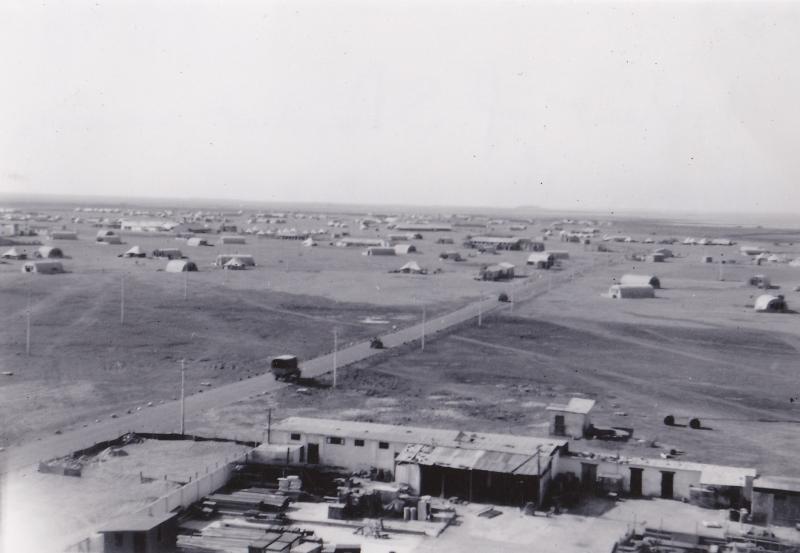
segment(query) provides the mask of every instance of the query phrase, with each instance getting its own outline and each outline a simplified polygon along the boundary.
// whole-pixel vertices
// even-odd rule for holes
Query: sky
[[[800,210],[800,62],[800,2],[595,2],[561,3],[500,0],[243,1],[161,0],[35,2],[3,0],[0,9],[0,192],[279,201],[506,207],[529,206],[563,209],[791,213]]]

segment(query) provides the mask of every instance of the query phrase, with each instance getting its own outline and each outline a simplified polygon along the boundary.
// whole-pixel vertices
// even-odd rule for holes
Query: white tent
[[[194,272],[198,271],[198,267],[193,261],[179,259],[169,260],[165,268],[166,272]]]
[[[146,257],[146,254],[140,246],[137,245],[132,247],[123,254],[123,257],[136,257],[141,258]]]
[[[754,307],[756,312],[779,312],[786,311],[788,307],[783,295],[775,296],[768,294],[763,294],[756,299]]]
[[[633,299],[654,298],[655,296],[653,287],[649,285],[622,285],[618,284],[610,287],[608,294],[612,299]]]
[[[317,246],[317,242],[312,239],[310,237],[303,241],[303,246],[310,247]]]
[[[50,258],[52,259],[63,258],[63,252],[60,248],[47,246],[40,246],[35,254],[36,257],[46,259]]]
[[[245,270],[247,266],[240,258],[234,257],[223,264],[223,269],[232,270]]]
[[[0,254],[0,258],[6,259],[10,259],[21,260],[27,259],[27,255],[25,252],[21,252],[12,247],[1,255]]]
[[[405,273],[419,274],[423,274],[427,272],[426,270],[420,267],[416,261],[409,261],[400,268],[400,272]]]

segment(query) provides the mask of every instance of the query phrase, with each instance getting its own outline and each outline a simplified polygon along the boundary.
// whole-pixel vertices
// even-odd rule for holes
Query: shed
[[[133,257],[138,258],[142,258],[146,257],[146,252],[139,246],[137,245],[132,247],[124,253],[123,252],[122,257],[131,258]]]
[[[666,257],[662,254],[658,253],[652,253],[646,256],[647,261],[652,262],[664,262]]]
[[[65,272],[61,262],[59,261],[52,261],[49,260],[45,261],[29,261],[23,264],[22,268],[22,272],[27,273],[52,274],[57,274]]]
[[[654,250],[653,250],[652,254],[660,254],[665,258],[669,258],[674,257],[673,251],[667,248],[658,248]]]
[[[303,246],[308,247],[313,247],[318,245],[316,241],[312,238],[310,237],[303,241]]]
[[[505,262],[491,265],[482,268],[479,272],[478,278],[482,280],[492,280],[490,281],[514,278],[515,268],[513,264]]]
[[[585,437],[591,426],[590,412],[593,408],[596,402],[590,399],[572,397],[566,405],[560,404],[551,404],[546,409],[551,414],[550,425],[550,434],[560,436],[569,436],[574,438]]]
[[[444,260],[461,261],[464,259],[459,252],[455,251],[447,251],[440,253],[439,257]]]
[[[363,253],[363,255],[371,256],[382,255],[396,255],[395,248],[391,247],[368,247]]]
[[[223,269],[232,270],[245,270],[247,266],[239,257],[233,257],[223,264]]]
[[[183,257],[181,250],[174,248],[161,248],[153,250],[153,257],[158,257],[170,259],[179,259]]]
[[[245,244],[246,242],[245,238],[241,236],[222,236],[220,239],[221,244]]]
[[[168,261],[165,270],[167,272],[197,272],[199,267],[193,262],[188,260],[178,259],[175,259]]]
[[[123,243],[120,236],[113,234],[108,234],[110,235],[98,236],[96,239],[96,243],[100,244],[109,245],[118,245]],[[105,232],[111,232],[110,230]]]
[[[27,259],[27,255],[24,251],[20,251],[13,247],[12,247],[1,255],[0,254],[0,258],[6,259],[19,260],[23,260]]]
[[[608,294],[611,299],[633,299],[654,298],[655,296],[653,287],[649,285],[626,285],[619,284],[610,286]]]
[[[41,259],[60,259],[64,257],[63,251],[59,247],[42,246],[35,252],[34,256]]]
[[[620,278],[619,284],[623,285],[644,286],[648,285],[656,289],[660,288],[660,281],[658,277],[651,275],[625,274]]]
[[[708,255],[704,255],[706,256],[702,256],[701,259],[702,263],[713,263],[713,257]]]
[[[774,296],[769,294],[763,294],[758,297],[755,302],[754,308],[756,312],[784,312],[788,310],[788,305],[783,295]]]
[[[563,259],[567,259],[571,256],[569,256],[569,252],[561,250],[546,250],[546,253],[548,253],[552,255],[555,260]]]
[[[177,522],[178,514],[172,512],[155,516],[149,516],[144,511],[135,514],[121,517],[98,528],[97,532],[103,535],[104,546],[102,550],[106,553],[165,553],[175,551],[177,543],[178,526]]]
[[[395,254],[398,255],[405,255],[411,253],[413,253],[417,251],[416,247],[412,244],[403,243],[405,244],[398,244],[394,246]]]

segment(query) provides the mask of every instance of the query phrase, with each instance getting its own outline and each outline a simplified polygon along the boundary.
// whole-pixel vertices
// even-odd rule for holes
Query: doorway
[[[597,465],[586,463],[581,463],[581,484],[584,490],[590,492],[594,492],[596,488],[597,476]]]
[[[662,471],[661,474],[662,475],[661,482],[661,498],[668,499],[672,499],[674,496],[673,486],[674,484],[674,472]]]
[[[554,422],[554,434],[556,435],[563,436],[565,433],[565,420],[564,415],[555,415]]]
[[[630,468],[630,493],[632,497],[642,497],[642,481],[643,469],[639,468]]]
[[[319,464],[319,444],[313,443],[309,443],[308,446],[307,458],[309,464]]]

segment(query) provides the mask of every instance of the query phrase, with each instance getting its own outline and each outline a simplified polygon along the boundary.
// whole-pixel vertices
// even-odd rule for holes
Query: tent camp
[[[417,251],[416,247],[412,244],[403,243],[405,244],[398,244],[394,246],[395,254],[400,255],[405,255],[411,253],[413,253]]]
[[[61,262],[57,261],[47,261],[29,261],[23,264],[22,268],[22,272],[27,273],[50,274],[54,274],[65,273]]]
[[[47,246],[42,246],[34,253],[35,257],[43,259],[59,259],[64,257],[62,250],[60,248]]]
[[[785,312],[788,308],[787,303],[782,295],[775,296],[768,294],[763,294],[756,299],[754,307],[756,312]]]
[[[239,260],[240,263],[246,266],[256,266],[254,258],[251,254],[224,254],[218,255],[214,265],[218,267],[223,267],[230,261],[235,258]]]
[[[608,294],[611,299],[634,299],[655,298],[654,287],[647,284],[643,285],[631,285],[617,284],[610,287]]]
[[[409,261],[400,268],[399,272],[409,274],[426,274],[427,270],[420,267],[416,261]]]
[[[626,274],[620,278],[619,284],[623,285],[642,286],[646,286],[648,285],[656,289],[660,288],[660,281],[658,277],[650,275]]]
[[[124,253],[120,257],[133,258],[142,258],[146,257],[146,252],[139,246],[137,245],[132,247]]]
[[[552,255],[548,253],[544,252],[538,252],[530,254],[527,260],[527,265],[532,265],[539,269],[548,269],[552,267],[555,261]]]
[[[176,259],[168,261],[165,270],[167,272],[197,272],[199,267],[193,262],[188,260]]]
[[[211,246],[207,239],[198,237],[191,237],[186,242],[187,246],[193,247],[206,246]]]
[[[0,258],[4,259],[19,260],[23,260],[27,259],[27,255],[25,252],[15,249],[17,248],[12,247],[1,255],[0,254]]]
[[[245,244],[246,242],[245,238],[241,236],[223,236],[220,238],[221,244]]]

